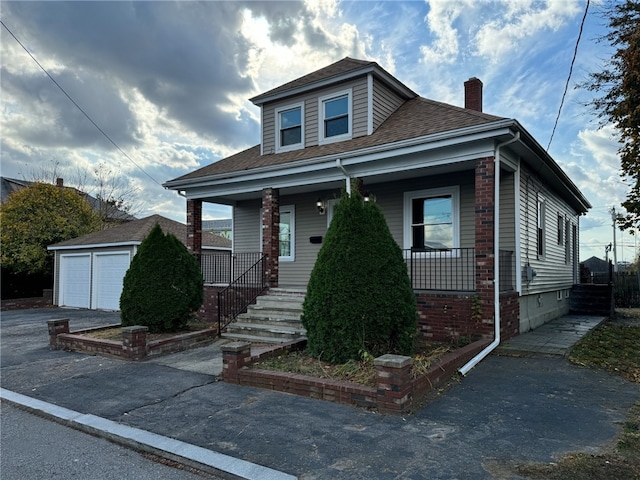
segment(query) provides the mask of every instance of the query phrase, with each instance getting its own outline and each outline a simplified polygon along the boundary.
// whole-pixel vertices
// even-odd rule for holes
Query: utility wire
[[[579,32],[576,43],[574,51],[572,60],[570,66],[569,73],[565,85],[564,90],[558,112],[555,121],[552,132],[546,151],[548,152],[555,133],[565,99],[577,54],[579,44],[582,34],[584,25],[587,15],[589,7],[590,1],[591,0],[587,0],[585,9],[583,17],[580,26]]]
[[[104,137],[134,165],[143,173],[154,182],[160,186],[163,185],[155,179],[138,164],[97,124],[69,94],[65,90],[38,61],[7,26],[1,19],[0,23],[40,68],[48,77],[73,104],[91,123]]]

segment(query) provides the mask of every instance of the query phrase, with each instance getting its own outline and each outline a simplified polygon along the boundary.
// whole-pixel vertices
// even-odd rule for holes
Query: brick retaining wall
[[[192,332],[177,334],[169,338],[152,341],[148,340],[148,327],[140,326],[122,327],[122,341],[95,338],[85,335],[91,332],[119,327],[121,325],[113,325],[69,332],[69,319],[56,319],[47,322],[49,331],[49,349],[60,350],[79,351],[94,354],[114,356],[130,360],[142,360],[147,358],[176,352],[208,345],[214,342],[216,338],[216,330],[210,329]]]
[[[53,307],[53,289],[43,289],[43,293],[42,297],[35,297],[12,299],[2,299],[0,303],[0,311],[23,309],[40,308]]]
[[[488,341],[475,342],[442,357],[426,374],[415,379],[411,378],[412,357],[385,354],[373,360],[377,370],[376,379],[376,387],[368,387],[360,384],[319,378],[298,374],[253,368],[248,368],[255,362],[265,359],[269,356],[280,355],[289,351],[304,348],[307,340],[290,342],[260,355],[251,356],[251,344],[242,342],[233,342],[222,346],[223,358],[223,381],[230,383],[251,386],[344,404],[374,409],[386,414],[403,414],[411,411],[419,405],[432,389],[443,383],[456,373],[457,369],[464,365],[487,345]]]

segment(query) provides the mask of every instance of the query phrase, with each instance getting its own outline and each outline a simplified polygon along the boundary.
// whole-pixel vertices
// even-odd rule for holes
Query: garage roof
[[[186,245],[187,227],[183,224],[159,215],[153,215],[142,219],[135,220],[100,231],[54,244],[49,246],[47,250],[53,250],[75,248],[87,248],[111,245],[140,244],[155,225],[159,224],[164,233],[170,233],[174,235]],[[204,248],[231,249],[231,240],[209,232],[202,232],[202,244]]]

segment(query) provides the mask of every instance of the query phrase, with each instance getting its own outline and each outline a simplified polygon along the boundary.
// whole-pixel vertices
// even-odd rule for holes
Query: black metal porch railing
[[[239,253],[223,252],[225,251],[207,252],[205,251],[199,255],[199,259],[202,273],[205,284],[216,285],[228,285],[254,265],[262,256],[260,252]]]
[[[405,261],[407,265],[413,289],[418,290],[463,291],[475,291],[475,248],[431,249],[413,249],[403,250]]]
[[[474,248],[454,248],[450,249],[408,249],[403,251],[405,261],[407,265],[413,289],[420,290],[452,291],[471,292],[476,290],[476,261]],[[500,250],[500,292],[506,292],[515,290],[514,255],[512,251]]]
[[[218,327],[218,333],[220,334],[223,328],[233,321],[240,314],[245,312],[250,304],[265,290],[267,285],[265,271],[266,256],[259,253],[259,258],[251,265],[247,268],[224,288],[217,293]],[[239,263],[232,264],[231,272],[239,268]],[[250,257],[244,257],[243,260],[245,260]]]

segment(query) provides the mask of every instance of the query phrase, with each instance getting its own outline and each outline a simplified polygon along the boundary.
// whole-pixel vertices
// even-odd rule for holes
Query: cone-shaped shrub
[[[182,243],[172,234],[164,234],[157,223],[141,244],[123,280],[123,290],[120,298],[121,320],[123,326],[141,325],[148,326],[150,332],[168,332],[175,331],[185,326],[187,322],[201,306],[203,301],[203,280],[199,264]]]
[[[365,352],[375,356],[387,353],[411,355],[417,327],[417,316],[415,298],[401,250],[391,235],[381,210],[375,202],[364,202],[362,196],[356,192],[349,195],[345,193],[336,206],[333,218],[311,274],[304,303],[302,320],[307,332],[307,349],[312,356],[333,362],[341,363],[351,359],[360,359]]]

